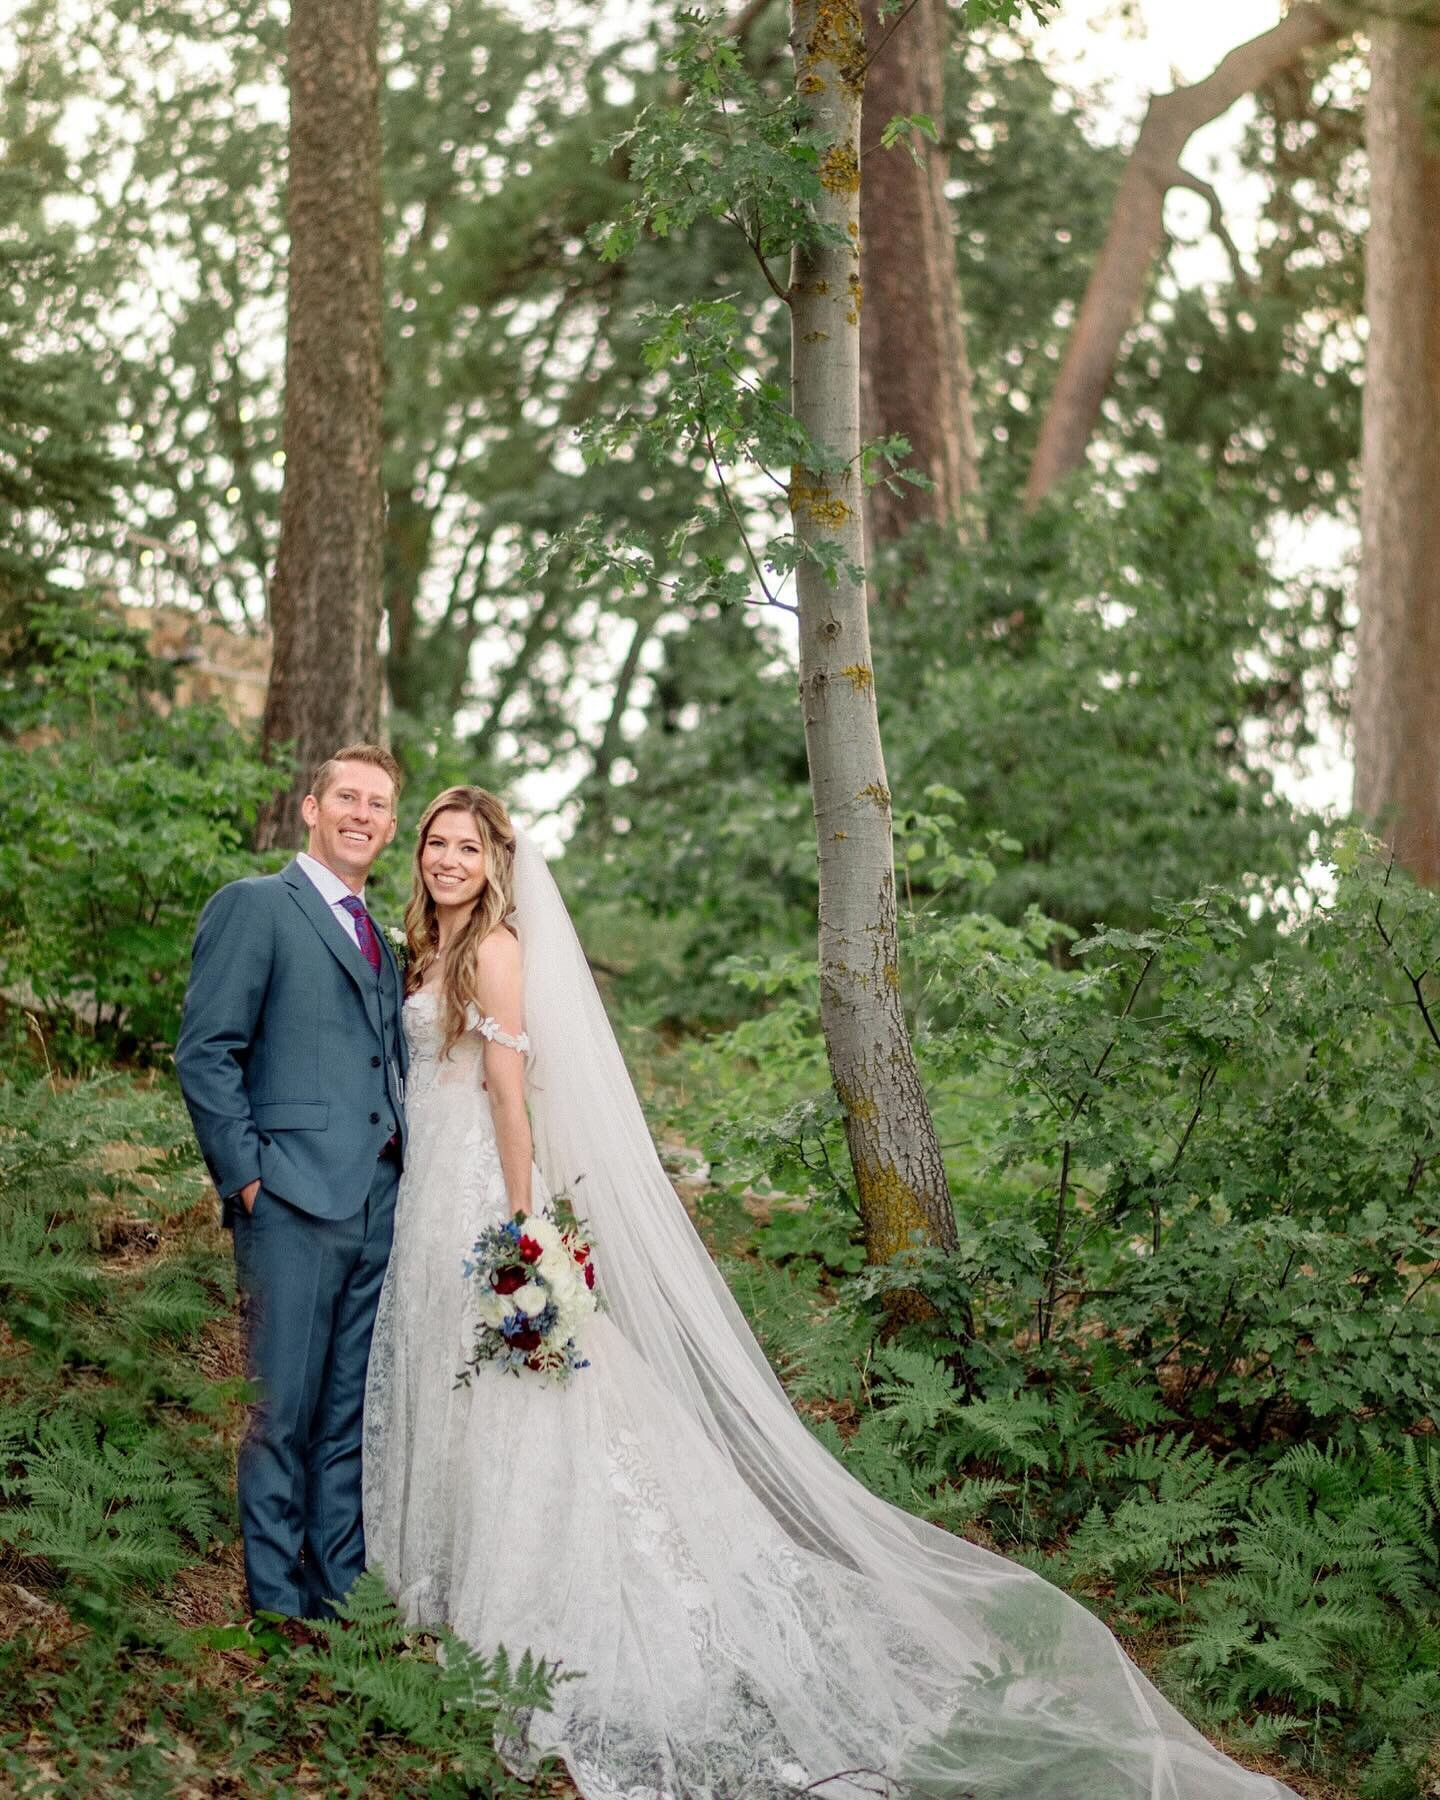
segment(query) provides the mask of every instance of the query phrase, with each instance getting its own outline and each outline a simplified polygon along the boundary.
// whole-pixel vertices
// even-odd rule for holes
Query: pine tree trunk
[[[432,553],[436,512],[432,506],[414,498],[416,470],[407,467],[405,484],[391,487],[385,498],[384,537],[382,547],[382,590],[385,616],[389,627],[385,672],[392,701],[403,710],[419,712],[424,705],[427,669],[422,636],[417,630],[417,609],[422,581]]]
[[[1371,199],[1366,254],[1366,287],[1369,328],[1363,410],[1360,612],[1353,714],[1356,761],[1356,810],[1387,833],[1403,866],[1428,885],[1440,885],[1440,463],[1440,164],[1429,111],[1440,72],[1440,25],[1417,25],[1376,17],[1367,21],[1371,44],[1371,84],[1366,117]]]
[[[865,80],[866,133],[861,206],[861,274],[864,296],[861,331],[864,434],[869,441],[902,434],[912,446],[902,465],[928,477],[930,488],[873,486],[866,497],[866,529],[870,543],[894,540],[915,522],[953,523],[978,489],[978,456],[950,207],[944,189],[948,158],[943,146],[909,136],[888,150],[880,148],[880,137],[891,118],[920,114],[943,121],[944,21],[938,0],[922,0],[904,17],[882,17],[882,0],[863,0],[866,37],[874,58]]]
[[[263,725],[265,754],[294,761],[296,779],[259,820],[257,846],[297,844],[303,832],[298,808],[311,768],[345,743],[375,737],[379,726],[382,517],[380,471],[382,378],[380,156],[377,0],[293,0],[288,45],[290,102],[287,216],[290,240],[284,445],[286,458],[279,543],[270,604],[274,659]]]
[[[797,93],[823,143],[821,218],[839,241],[796,247],[791,273],[793,411],[812,441],[843,462],[843,471],[793,469],[789,504],[799,540],[839,552],[846,564],[832,583],[817,563],[802,561],[796,574],[800,620],[800,688],[819,850],[819,954],[821,1021],[857,1184],[867,1252],[872,1261],[885,1261],[919,1233],[931,1243],[953,1248],[957,1234],[942,1158],[908,1036],[901,1002],[890,798],[880,740],[866,608],[860,450],[859,132],[865,51],[859,0],[795,0],[790,21]]]

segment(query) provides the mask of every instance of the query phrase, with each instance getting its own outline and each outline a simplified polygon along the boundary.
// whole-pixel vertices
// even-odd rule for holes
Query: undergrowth
[[[1440,898],[1405,882],[1356,835],[1339,840],[1332,897],[1257,943],[1253,895],[1221,890],[1158,908],[1146,931],[1098,931],[1084,944],[1037,913],[1015,926],[975,910],[989,861],[952,853],[946,816],[910,821],[917,904],[906,919],[916,1046],[946,1153],[961,1246],[953,1257],[917,1246],[891,1267],[867,1270],[842,1127],[817,1026],[813,963],[799,956],[731,962],[753,1014],[727,1033],[674,1050],[657,1122],[709,1159],[706,1227],[729,1252],[733,1289],[816,1433],[876,1493],[1032,1566],[1100,1612],[1187,1713],[1232,1747],[1285,1760],[1290,1781],[1313,1780],[1367,1800],[1414,1800],[1440,1793],[1440,1264],[1440,994]],[[885,1298],[897,1286],[925,1296],[929,1312],[892,1337]]]
[[[661,1135],[711,1159],[702,1208],[735,1290],[801,1410],[834,1453],[880,1495],[1042,1571],[1100,1613],[1195,1721],[1312,1794],[1412,1800],[1440,1791],[1440,1452],[1432,1244],[1440,1230],[1432,1147],[1440,1127],[1430,970],[1440,956],[1440,905],[1359,856],[1340,875],[1335,901],[1257,959],[1245,947],[1247,901],[1218,893],[1163,911],[1152,931],[1102,934],[1059,955],[1045,920],[1012,927],[970,910],[911,922],[911,952],[925,979],[915,1033],[946,1147],[961,1236],[958,1256],[915,1250],[892,1267],[865,1267],[841,1131],[802,959],[735,969],[759,1004],[726,1038],[653,1052]],[[493,1744],[517,1711],[547,1702],[553,1670],[481,1659],[404,1631],[376,1581],[356,1592],[348,1625],[299,1655],[245,1620],[233,1521],[232,1460],[244,1403],[229,1252],[171,1088],[116,1075],[84,1084],[0,1085],[0,1788],[35,1795],[337,1792],[519,1795]],[[927,1314],[892,1336],[886,1298],[897,1285],[925,1295]]]
[[[494,1744],[526,1709],[547,1705],[555,1671],[530,1659],[480,1658],[461,1644],[406,1632],[377,1576],[368,1576],[315,1647],[294,1651],[267,1623],[247,1621],[234,1541],[233,1460],[246,1389],[239,1363],[230,1258],[177,1096],[162,1083],[116,1077],[63,1087],[0,1085],[0,1674],[0,1792],[39,1797],[143,1796],[147,1800],[201,1794],[511,1796],[536,1792],[507,1773]]]

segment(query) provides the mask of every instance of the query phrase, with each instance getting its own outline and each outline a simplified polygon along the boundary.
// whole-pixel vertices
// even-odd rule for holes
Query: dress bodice
[[[412,1054],[438,1055],[441,1039],[440,1011],[437,1003],[438,989],[422,989],[408,996],[404,1003],[405,1032]],[[530,1053],[530,1041],[527,1033],[513,1034],[503,1029],[491,1015],[481,1013],[473,1001],[467,1008],[467,1035],[453,1049],[452,1056],[466,1048],[481,1049],[481,1044],[470,1045],[468,1040],[472,1037],[499,1043],[526,1055]]]
[[[443,1024],[438,990],[419,990],[405,1000],[402,1019],[411,1057],[407,1086],[410,1105],[438,1084],[445,1087],[462,1086],[471,1092],[483,1085],[483,1054],[486,1041],[499,1043],[526,1056],[530,1049],[528,1035],[507,1033],[492,1016],[482,1014],[472,1002],[467,1011],[467,1030],[442,1063]]]

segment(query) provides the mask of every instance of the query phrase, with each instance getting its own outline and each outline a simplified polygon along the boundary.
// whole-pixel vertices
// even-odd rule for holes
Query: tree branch
[[[1226,254],[1236,289],[1247,295],[1252,291],[1253,284],[1244,268],[1239,249],[1226,225],[1219,195],[1213,185],[1181,168],[1177,168],[1172,185],[1195,193],[1205,200],[1209,210],[1211,231],[1221,244]]]
[[[1124,338],[1139,313],[1148,275],[1163,242],[1163,203],[1169,188],[1182,185],[1211,199],[1212,191],[1182,169],[1178,158],[1194,133],[1311,49],[1343,35],[1351,23],[1338,5],[1303,0],[1278,25],[1230,51],[1203,81],[1152,98],[1117,194],[1109,230],[1087,287],[1045,417],[1027,484],[1025,505],[1033,511],[1058,483],[1082,464]],[[1212,223],[1219,217],[1212,201]]]
[[[772,0],[748,0],[748,2],[721,27],[721,35],[743,41],[757,22],[770,7]]]
[[[883,34],[879,41],[867,55],[862,71],[867,74],[879,56],[919,2],[919,0],[908,0],[900,14]]]
[[[748,562],[767,604],[777,604],[776,596],[767,583],[759,560],[751,544],[747,527],[730,491],[702,398],[703,386],[700,370],[692,350],[689,358],[696,385],[698,417],[710,464],[716,475],[722,498],[737,530]]]

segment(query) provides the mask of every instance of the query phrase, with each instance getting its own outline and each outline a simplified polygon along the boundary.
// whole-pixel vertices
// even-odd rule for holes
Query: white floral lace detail
[[[530,1040],[527,1033],[512,1034],[504,1030],[492,1016],[481,1014],[476,1004],[472,1003],[467,1010],[467,1029],[478,1034],[489,1041],[497,1043],[528,1056],[531,1050]]]

